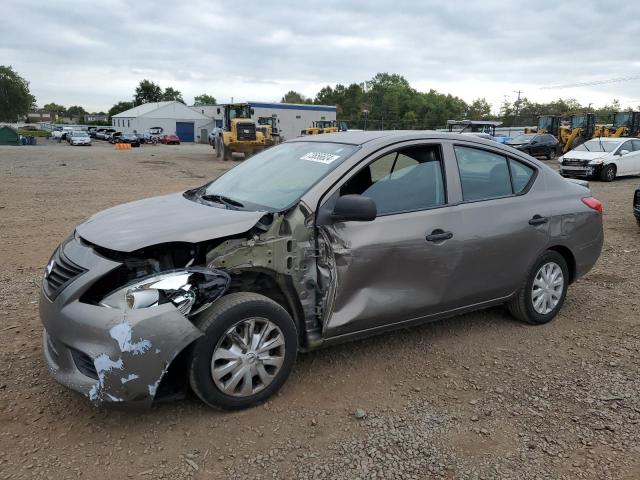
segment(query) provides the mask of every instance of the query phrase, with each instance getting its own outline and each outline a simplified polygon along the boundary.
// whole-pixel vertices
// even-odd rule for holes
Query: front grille
[[[256,129],[255,124],[251,123],[238,123],[237,126],[237,140],[256,140]]]
[[[69,348],[69,350],[71,353],[74,363],[79,371],[83,374],[93,379],[98,379],[98,375],[93,361],[88,355],[82,352]]]
[[[45,278],[43,284],[46,295],[50,300],[54,300],[67,285],[86,270],[70,261],[63,253],[62,246],[57,249],[46,268],[45,273]]]
[[[562,163],[562,165],[573,166],[587,166],[589,161],[589,160],[568,159],[564,159]]]

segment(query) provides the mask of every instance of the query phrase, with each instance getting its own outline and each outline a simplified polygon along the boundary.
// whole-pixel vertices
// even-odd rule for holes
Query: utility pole
[[[518,96],[516,102],[516,109],[514,122],[514,126],[517,126],[518,116],[519,116],[520,104],[521,94],[525,92],[523,92],[519,90],[517,91],[515,91],[513,92],[518,94]]]

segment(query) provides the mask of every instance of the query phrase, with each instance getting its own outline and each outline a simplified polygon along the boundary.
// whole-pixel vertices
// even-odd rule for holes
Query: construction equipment
[[[256,124],[251,118],[253,112],[251,106],[246,103],[241,103],[237,104],[230,104],[224,105],[223,123],[223,127],[218,130],[215,143],[216,157],[221,157],[225,160],[231,160],[233,157],[233,153],[243,153],[245,159],[257,152],[262,150],[267,147],[266,138],[262,131],[258,131]]]
[[[464,133],[484,133],[495,137],[495,133],[496,127],[501,126],[503,122],[479,120],[481,121],[471,120],[447,120],[448,130],[449,132]]]
[[[258,123],[257,130],[263,133],[267,147],[268,146],[279,144],[282,140],[279,130],[277,125],[278,119],[274,117],[258,117]]]
[[[558,135],[558,139],[563,145],[563,154],[583,143],[594,136],[596,124],[595,126],[596,115],[592,113],[586,113],[588,114],[572,115],[570,118],[570,126],[560,126]]]
[[[640,137],[640,112],[628,111],[623,112],[614,113],[613,126],[605,126],[604,135],[601,136],[614,137]]]
[[[344,131],[348,131],[348,122],[343,120],[339,121],[335,120],[322,120],[318,121],[313,121],[312,126],[302,130],[300,135],[313,135],[327,133],[332,133]]]
[[[526,128],[524,133],[548,134],[552,135],[559,139],[559,132],[561,125],[561,120],[560,116],[554,115],[545,115],[538,117],[537,127],[535,130]]]

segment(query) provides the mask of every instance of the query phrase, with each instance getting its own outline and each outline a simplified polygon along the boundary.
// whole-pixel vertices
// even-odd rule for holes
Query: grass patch
[[[29,136],[38,137],[49,138],[51,135],[51,133],[47,131],[41,130],[18,129],[18,134],[24,136]]]

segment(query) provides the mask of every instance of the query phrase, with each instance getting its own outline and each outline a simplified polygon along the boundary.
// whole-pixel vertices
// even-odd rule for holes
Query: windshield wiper
[[[601,138],[599,135],[598,139],[600,147],[603,153],[604,151],[605,153],[605,150],[601,140]]]
[[[202,200],[211,201],[215,202],[220,203],[228,207],[244,208],[244,204],[238,201],[222,195],[216,194],[206,194],[201,196]]]

